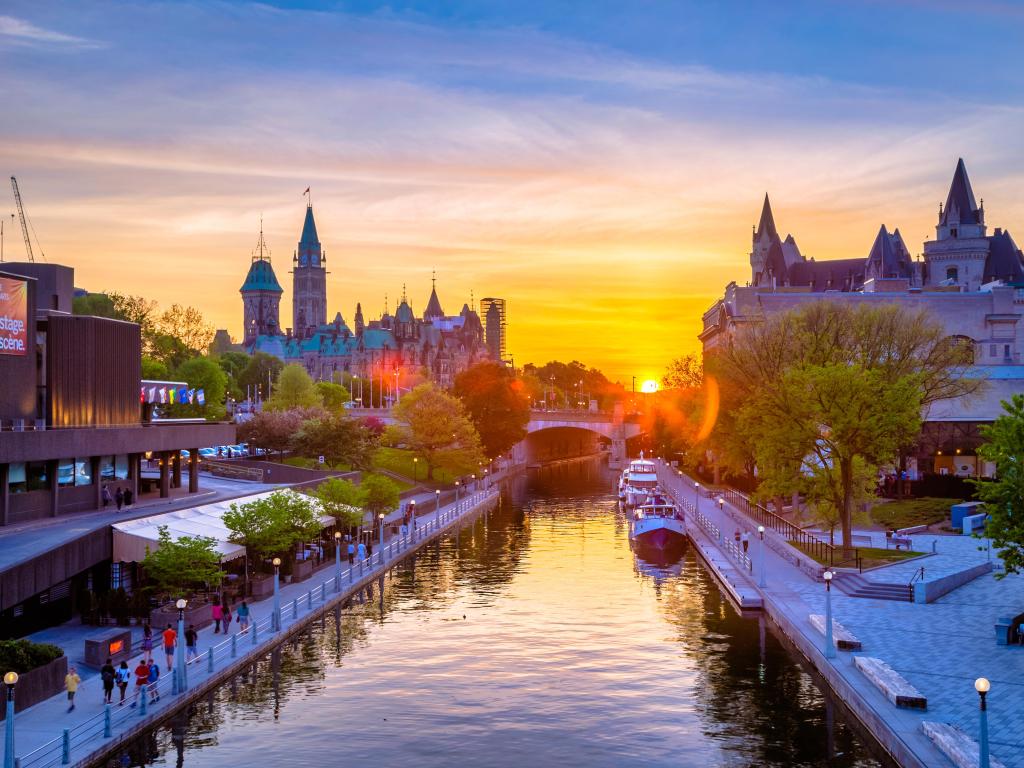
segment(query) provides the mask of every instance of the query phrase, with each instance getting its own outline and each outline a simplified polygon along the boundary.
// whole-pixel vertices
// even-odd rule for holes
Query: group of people
[[[161,698],[157,687],[161,671],[155,660],[150,656],[142,656],[134,670],[130,670],[126,661],[122,661],[118,667],[114,667],[111,658],[107,658],[105,664],[101,667],[100,674],[103,687],[103,704],[112,704],[114,687],[117,686],[120,695],[118,706],[123,706],[126,700],[128,687],[134,676],[135,684],[134,698],[131,703],[132,708],[138,706],[140,697],[149,696],[150,702],[156,702]],[[71,684],[67,683],[70,706],[69,712],[74,709],[73,698],[79,679],[75,673],[74,691]],[[74,668],[70,668],[69,679],[74,672]]]
[[[109,486],[104,485],[101,494],[104,509],[112,502],[116,502],[117,510],[120,511],[124,508],[130,508],[134,501],[133,491],[129,488],[122,489],[119,485],[112,496]]]
[[[347,548],[348,565],[353,565],[357,558],[362,561],[373,555],[372,540],[365,543],[359,540],[358,544],[351,540],[351,536],[345,536],[348,541]]]
[[[223,624],[223,634],[230,634],[230,625],[234,617],[238,619],[240,632],[247,632],[250,618],[250,609],[245,600],[236,608],[233,618],[231,602],[225,595],[222,599],[215,599],[212,610],[212,617],[215,625],[214,634],[221,634]]]

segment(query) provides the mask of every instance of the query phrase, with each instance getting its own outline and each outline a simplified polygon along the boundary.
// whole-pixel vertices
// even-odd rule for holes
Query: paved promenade
[[[43,768],[60,764],[69,746],[68,765],[82,765],[161,720],[209,686],[215,686],[261,656],[292,633],[301,631],[311,617],[352,597],[416,549],[443,534],[449,528],[496,503],[500,490],[495,487],[477,491],[435,512],[418,517],[415,535],[391,537],[382,552],[376,549],[371,559],[351,566],[344,562],[337,581],[333,562],[322,567],[312,578],[302,582],[281,585],[280,596],[282,623],[280,632],[271,631],[273,598],[250,602],[253,623],[249,632],[228,637],[213,633],[213,627],[200,630],[198,643],[199,659],[187,666],[189,689],[185,695],[172,693],[172,675],[165,668],[166,660],[158,643],[153,656],[161,667],[160,701],[145,708],[114,705],[108,709],[102,702],[102,687],[95,669],[80,686],[76,697],[77,709],[69,714],[63,693],[17,714],[15,752],[20,768]],[[110,714],[109,735],[105,735],[107,710]],[[129,659],[129,668],[134,668],[140,657]]]
[[[1024,578],[1012,575],[998,581],[988,573],[929,604],[857,598],[832,590],[833,617],[864,643],[859,653],[840,651],[835,659],[823,658],[824,636],[809,624],[810,614],[825,614],[825,582],[816,580],[766,546],[765,551],[766,588],[760,590],[769,616],[801,633],[811,661],[840,694],[851,691],[862,698],[863,707],[853,707],[855,712],[874,717],[894,732],[923,766],[948,766],[953,765],[920,730],[922,720],[955,723],[975,740],[978,735],[978,696],[974,689],[975,678],[987,677],[993,685],[988,695],[991,754],[1009,768],[1024,768],[1024,646],[996,646],[993,626],[996,618],[1024,613]],[[914,537],[915,549],[930,552],[935,540],[937,554],[867,572],[863,576],[871,581],[906,585],[916,568],[925,567],[926,581],[988,561],[986,543],[969,537],[924,535]],[[928,698],[928,712],[898,709],[852,664],[854,655],[880,657]],[[699,508],[730,537],[737,527],[751,532],[749,582],[756,587],[761,560],[756,523],[728,504],[720,511],[713,501],[702,497]],[[683,501],[694,503],[693,480],[662,466],[662,481]]]

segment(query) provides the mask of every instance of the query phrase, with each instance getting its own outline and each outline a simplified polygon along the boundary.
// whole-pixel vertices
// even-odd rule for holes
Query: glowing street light
[[[276,556],[272,561],[274,568],[274,590],[273,595],[272,628],[273,631],[281,631],[280,591],[279,587],[281,558]]]
[[[832,613],[831,594],[831,583],[834,576],[833,571],[827,570],[823,573],[823,577],[826,587],[826,605],[825,628],[825,645],[824,654],[826,658],[835,658],[836,653],[833,641]]]
[[[6,706],[4,768],[15,768],[15,735],[14,731],[15,707],[14,694],[19,675],[13,671],[9,671],[4,675],[3,680],[7,689]]]
[[[979,762],[979,768],[990,768],[989,741],[988,736],[987,707],[986,696],[990,688],[990,681],[983,677],[975,680],[975,688],[979,695],[980,719]]]

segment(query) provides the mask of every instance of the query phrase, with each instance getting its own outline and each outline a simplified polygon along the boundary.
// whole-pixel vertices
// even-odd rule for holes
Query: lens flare
[[[654,393],[658,391],[658,382],[655,380],[647,380],[642,383],[641,390],[644,393]]]

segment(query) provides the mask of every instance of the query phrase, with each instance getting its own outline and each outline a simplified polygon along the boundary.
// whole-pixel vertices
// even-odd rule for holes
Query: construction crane
[[[29,234],[27,219],[25,215],[16,177],[12,175],[10,178],[17,210],[20,220],[28,261],[33,262],[35,261],[30,239]]]

